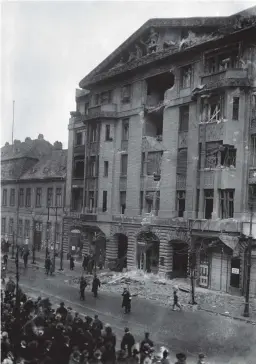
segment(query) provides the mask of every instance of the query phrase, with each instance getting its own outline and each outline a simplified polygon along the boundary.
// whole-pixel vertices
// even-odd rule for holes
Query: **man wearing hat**
[[[202,353],[200,353],[198,357],[198,364],[206,364],[205,357],[206,356]]]
[[[186,364],[186,355],[183,353],[180,353],[176,354],[177,361],[178,360],[175,364]]]
[[[127,347],[128,355],[130,358],[132,355],[132,347],[134,346],[135,342],[135,340],[132,334],[130,333],[129,328],[125,328],[125,333],[122,339],[121,344],[121,350],[125,351]]]

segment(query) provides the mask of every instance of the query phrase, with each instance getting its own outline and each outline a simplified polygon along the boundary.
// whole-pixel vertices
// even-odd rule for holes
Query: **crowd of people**
[[[6,284],[5,291],[1,290],[1,342],[2,364],[105,364],[124,363],[131,364],[135,363],[148,364],[155,362],[169,364],[168,351],[164,349],[161,355],[155,355],[154,344],[150,337],[149,333],[145,333],[145,337],[140,344],[136,343],[134,337],[129,328],[125,328],[120,347],[117,349],[117,338],[110,325],[104,325],[96,314],[94,318],[87,316],[83,318],[78,312],[73,312],[72,307],[66,307],[63,301],[55,310],[48,298],[43,299],[39,296],[35,301],[30,298],[19,288],[17,296],[15,282],[10,278]],[[186,355],[181,353],[176,355],[177,359],[176,364],[186,363]],[[204,355],[200,354],[198,363],[204,364]]]

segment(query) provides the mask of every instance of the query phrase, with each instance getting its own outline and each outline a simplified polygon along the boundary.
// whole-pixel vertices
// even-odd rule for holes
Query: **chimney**
[[[52,146],[54,146],[54,150],[62,150],[62,143],[58,141],[55,141],[54,145]]]
[[[43,134],[39,134],[38,136],[38,140],[44,140],[44,135]]]

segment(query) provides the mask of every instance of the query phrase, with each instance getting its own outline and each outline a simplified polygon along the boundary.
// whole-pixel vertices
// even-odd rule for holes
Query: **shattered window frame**
[[[193,68],[191,64],[180,68],[180,85],[181,89],[186,89],[191,87],[192,81]]]
[[[226,219],[235,217],[234,216],[234,205],[235,189],[225,189],[223,190],[219,190],[220,204],[220,210],[219,215],[221,219]]]
[[[212,216],[214,204],[214,189],[204,189],[204,213],[205,219],[209,220],[212,219]]]
[[[178,213],[178,217],[184,217],[184,214],[186,202],[186,191],[184,190],[178,190],[176,193],[176,209]]]

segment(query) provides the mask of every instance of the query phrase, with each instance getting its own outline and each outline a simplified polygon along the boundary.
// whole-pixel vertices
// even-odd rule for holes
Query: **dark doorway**
[[[123,264],[123,268],[127,268],[127,260],[128,242],[128,238],[123,234],[118,234],[117,240],[118,246],[118,259],[124,260]]]
[[[35,249],[39,252],[41,250],[42,240],[42,232],[40,231],[35,231],[34,240],[35,238]]]
[[[186,278],[187,276],[188,262],[188,245],[182,242],[172,243],[173,247],[173,278]]]
[[[238,288],[239,288],[240,278],[240,258],[232,258],[231,261],[231,278],[230,283],[231,287]]]

